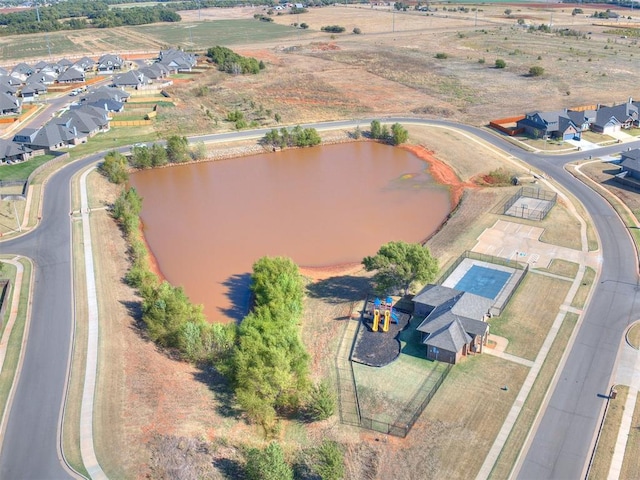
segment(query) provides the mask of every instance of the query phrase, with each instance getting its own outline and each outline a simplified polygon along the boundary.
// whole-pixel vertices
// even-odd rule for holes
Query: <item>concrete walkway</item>
[[[98,361],[98,352],[99,326],[97,293],[92,248],[89,214],[89,206],[86,181],[88,175],[95,167],[85,170],[80,179],[81,217],[82,224],[88,310],[88,339],[85,376],[82,399],[80,425],[80,448],[83,464],[92,479],[104,479],[108,478],[99,465],[94,449],[93,434],[93,413]]]
[[[578,272],[571,286],[515,400],[477,475],[476,480],[484,480],[489,477],[528,397],[568,311],[572,311],[571,304],[581,284],[587,266],[594,267],[598,273],[601,260],[599,253],[589,251],[586,222],[578,213],[572,202],[550,182],[544,179],[541,181],[551,190],[555,191],[572,214],[580,222],[581,250],[576,250],[543,243],[539,241],[542,230],[535,227],[524,227],[514,222],[498,220],[495,225],[483,232],[473,250],[491,254],[504,256],[512,252],[524,252],[528,255],[537,254],[535,267],[548,266],[552,258],[562,258],[579,264]],[[521,461],[527,451],[529,440],[535,432],[535,423],[529,431],[511,474],[517,475]],[[544,406],[549,394],[553,391],[553,380],[536,417],[536,421],[544,411]],[[582,320],[581,314],[574,330],[574,336]],[[572,336],[564,353],[571,351]],[[494,250],[500,248],[500,254]]]
[[[0,339],[0,372],[2,371],[8,348],[8,344],[17,316],[19,309],[19,303],[22,287],[24,271],[24,267],[19,261],[20,257],[17,256],[12,259],[4,259],[2,262],[13,265],[16,269],[16,276],[12,288],[11,306],[8,317],[6,326]],[[16,383],[13,380],[4,410],[0,419],[0,446],[4,437],[7,417],[6,417],[11,409],[10,407],[12,402],[13,393]],[[27,334],[30,317],[30,312],[26,313],[25,333],[23,336],[20,358],[17,369],[15,378],[17,378],[22,360],[22,353],[24,350],[24,345],[28,336]],[[31,271],[30,288],[33,284],[33,267]]]
[[[632,421],[638,394],[638,387],[640,384],[640,351],[625,343],[622,347],[616,371],[615,380],[615,385],[628,385],[629,389],[616,442],[608,476],[608,480],[617,480],[620,476],[621,471],[627,447],[628,439],[632,426]]]

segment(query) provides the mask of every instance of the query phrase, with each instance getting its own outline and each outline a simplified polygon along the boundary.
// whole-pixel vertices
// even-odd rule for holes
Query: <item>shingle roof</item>
[[[423,344],[436,347],[437,348],[453,352],[459,352],[465,344],[471,342],[471,337],[465,332],[464,328],[459,320],[455,319],[455,320],[438,330],[430,334],[423,342]]]
[[[414,296],[413,302],[424,304],[433,308],[459,295],[461,292],[457,290],[439,285],[430,285],[425,286],[421,291]]]
[[[13,157],[27,153],[31,152],[31,150],[23,145],[6,139],[0,139],[0,159],[4,159]]]

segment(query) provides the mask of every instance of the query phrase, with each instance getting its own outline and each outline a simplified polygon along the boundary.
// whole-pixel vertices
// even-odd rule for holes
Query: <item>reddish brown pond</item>
[[[359,142],[272,153],[223,161],[200,163],[135,173],[130,182],[144,198],[142,216],[146,238],[164,276],[174,285],[182,285],[192,301],[204,304],[208,320],[241,319],[247,309],[249,276],[253,262],[263,256],[289,255],[300,266],[327,266],[361,261],[364,256],[374,254],[382,244],[394,240],[419,242],[435,231],[451,210],[448,188],[436,184],[427,172],[427,164],[407,151],[370,142]]]

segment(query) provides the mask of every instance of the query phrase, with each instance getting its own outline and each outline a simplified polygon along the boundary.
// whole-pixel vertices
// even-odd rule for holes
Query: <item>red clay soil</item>
[[[403,145],[402,148],[411,152],[415,155],[429,164],[429,172],[436,182],[448,186],[450,190],[452,205],[453,209],[457,206],[461,198],[465,188],[473,188],[477,187],[473,183],[461,181],[451,167],[442,161],[436,158],[433,152],[420,145]]]

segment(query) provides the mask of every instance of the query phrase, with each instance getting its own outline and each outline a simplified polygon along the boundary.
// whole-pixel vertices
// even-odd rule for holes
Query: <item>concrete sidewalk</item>
[[[95,167],[87,169],[81,176],[80,181],[81,215],[83,241],[88,310],[88,339],[85,376],[82,398],[80,425],[80,448],[83,464],[92,479],[104,479],[108,478],[100,466],[95,453],[93,438],[93,414],[98,362],[98,354],[99,324],[97,292],[92,247],[89,213],[89,206],[86,181],[88,174],[92,172]]]
[[[626,452],[629,434],[632,427],[632,422],[638,394],[638,387],[640,384],[640,351],[631,347],[626,341],[621,350],[615,377],[615,384],[628,386],[629,390],[624,408],[608,476],[608,480],[617,480],[620,476]]]

